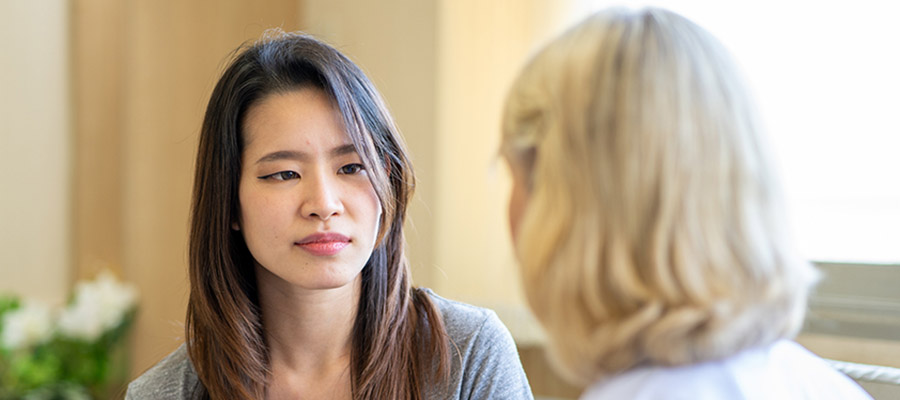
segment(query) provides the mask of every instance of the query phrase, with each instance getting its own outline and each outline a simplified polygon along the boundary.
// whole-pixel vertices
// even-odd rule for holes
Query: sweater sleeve
[[[490,311],[486,315],[480,327],[475,333],[467,353],[464,357],[463,377],[461,398],[473,400],[490,399],[534,399],[531,390],[520,360],[516,346],[510,333],[499,319],[494,312]]]
[[[187,355],[186,347],[182,345],[175,351],[128,385],[125,400],[190,400],[195,398],[200,384]]]

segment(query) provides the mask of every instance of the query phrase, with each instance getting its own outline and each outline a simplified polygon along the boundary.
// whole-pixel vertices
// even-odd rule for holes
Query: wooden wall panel
[[[102,268],[109,268],[121,274],[122,260],[122,207],[121,190],[122,178],[121,153],[123,88],[122,83],[124,33],[123,2],[116,0],[95,0],[91,1],[76,1],[71,5],[72,31],[72,57],[73,119],[75,135],[73,142],[74,163],[73,186],[73,228],[74,278],[91,278]]]

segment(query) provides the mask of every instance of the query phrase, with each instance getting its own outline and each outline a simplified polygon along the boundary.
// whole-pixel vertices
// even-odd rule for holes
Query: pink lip
[[[351,242],[350,238],[340,234],[334,233],[318,233],[307,236],[294,244],[316,256],[331,256],[337,254]]]

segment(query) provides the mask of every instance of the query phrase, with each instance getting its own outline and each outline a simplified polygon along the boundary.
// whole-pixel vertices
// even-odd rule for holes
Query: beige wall
[[[0,2],[0,98],[0,226],[0,292],[10,291],[51,304],[62,302],[69,284],[70,270],[70,203],[71,179],[68,38],[68,0],[5,0]]]
[[[438,93],[435,147],[437,151],[437,190],[433,207],[436,226],[440,227],[433,239],[435,243],[436,286],[448,295],[467,301],[500,309],[519,308],[522,304],[517,273],[509,240],[506,206],[510,180],[505,166],[497,157],[501,111],[504,96],[516,73],[536,44],[553,32],[559,23],[560,10],[564,2],[503,0],[486,2],[477,0],[449,1],[439,2],[438,78]],[[500,312],[509,325],[517,322],[508,320],[515,315]]]

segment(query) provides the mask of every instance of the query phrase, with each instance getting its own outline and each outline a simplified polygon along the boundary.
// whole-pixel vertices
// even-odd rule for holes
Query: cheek
[[[285,204],[276,197],[267,196],[242,185],[239,191],[239,205],[237,218],[241,229],[244,233],[246,239],[248,235],[259,234],[261,229],[266,230],[278,227],[280,222],[290,221],[284,216],[290,212]]]
[[[237,217],[243,229],[248,222],[254,219],[253,211],[259,208],[256,202],[259,200],[253,196],[253,192],[248,187],[242,179],[239,184],[238,197],[239,206],[237,210]]]
[[[242,180],[240,180],[238,190],[238,202],[235,213],[237,214],[233,216],[232,228],[236,230],[243,230],[245,209],[247,201],[244,188],[244,184]]]
[[[377,244],[378,235],[381,227],[383,210],[381,203],[373,186],[367,180],[364,182],[354,182],[353,187],[349,191],[345,192],[345,200],[350,202],[345,204],[349,215],[356,227],[356,233],[370,245],[374,248]]]
[[[374,235],[377,236],[380,227],[383,210],[381,204],[375,191],[370,185],[366,195],[360,197],[366,199],[366,203],[365,205],[367,217],[372,222]]]

